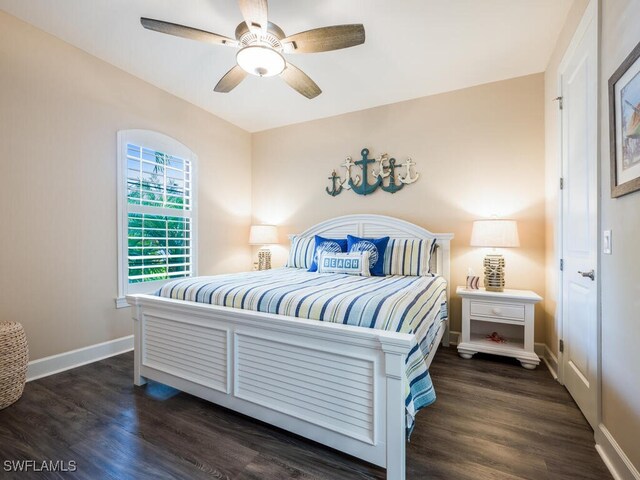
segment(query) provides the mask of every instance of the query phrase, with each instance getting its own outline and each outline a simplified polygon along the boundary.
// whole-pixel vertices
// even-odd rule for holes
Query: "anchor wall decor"
[[[328,194],[335,197],[345,190],[350,190],[359,195],[370,195],[379,188],[384,191],[393,194],[400,190],[406,185],[414,183],[419,177],[419,173],[415,171],[416,164],[410,157],[403,163],[398,163],[395,158],[391,158],[385,153],[374,159],[369,158],[369,151],[366,147],[361,152],[362,160],[353,161],[351,157],[347,157],[344,163],[339,165],[345,169],[344,180],[334,169],[328,178],[331,182],[331,186],[325,189]],[[352,172],[356,167],[360,167],[361,175],[352,176]],[[398,169],[404,169],[404,175],[399,174]]]

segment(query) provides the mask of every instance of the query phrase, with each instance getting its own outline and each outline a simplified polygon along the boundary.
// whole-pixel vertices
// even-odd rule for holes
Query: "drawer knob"
[[[500,315],[502,310],[498,307],[493,307],[492,309],[492,313],[495,315]]]

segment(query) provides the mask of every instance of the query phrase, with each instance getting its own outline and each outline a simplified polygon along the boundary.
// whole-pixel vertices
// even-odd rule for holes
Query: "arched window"
[[[145,130],[124,130],[118,132],[118,237],[119,275],[117,307],[127,306],[124,296],[131,293],[150,293],[172,279],[196,275],[196,245],[197,233],[196,210],[196,155],[181,143],[163,134]]]

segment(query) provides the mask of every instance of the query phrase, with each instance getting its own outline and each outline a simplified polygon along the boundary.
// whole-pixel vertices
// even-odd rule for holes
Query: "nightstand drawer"
[[[478,316],[500,318],[505,318],[513,320],[524,321],[525,319],[525,306],[520,304],[499,303],[475,301],[470,301],[470,312],[471,316]]]

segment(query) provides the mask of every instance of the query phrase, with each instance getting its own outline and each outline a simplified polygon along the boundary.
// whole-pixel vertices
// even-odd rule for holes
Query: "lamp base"
[[[496,254],[488,254],[484,260],[484,283],[486,291],[500,292],[504,291],[505,283],[505,272],[504,274],[505,261],[503,256]]]
[[[258,252],[258,269],[259,271],[263,270],[267,270],[271,269],[271,251],[267,248],[261,248]]]

